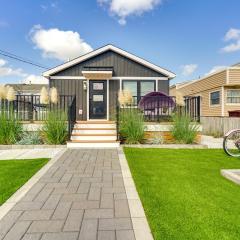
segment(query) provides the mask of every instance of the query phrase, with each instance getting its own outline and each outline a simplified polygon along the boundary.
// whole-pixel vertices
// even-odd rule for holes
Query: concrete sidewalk
[[[209,148],[214,149],[222,149],[223,147],[223,138],[215,138],[211,136],[203,135],[201,137],[201,144],[205,145]]]
[[[0,150],[0,160],[5,160],[18,159],[16,160],[22,159],[26,159],[45,158],[52,158],[62,150],[61,148],[39,148],[41,149],[16,149]],[[24,148],[24,146],[22,147]]]
[[[79,150],[66,150],[63,154],[27,193],[3,218],[0,222],[0,240],[30,240],[59,240],[63,239],[74,240],[131,240],[142,239],[147,240],[152,238],[141,203],[138,197],[127,163],[121,150],[113,149],[83,149]]]

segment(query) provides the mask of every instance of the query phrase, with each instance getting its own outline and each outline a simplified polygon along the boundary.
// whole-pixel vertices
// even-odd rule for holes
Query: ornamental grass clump
[[[43,128],[43,133],[44,141],[48,144],[65,144],[66,141],[68,136],[67,125],[67,114],[63,111],[59,110],[49,111],[47,118],[44,123]]]
[[[143,140],[144,136],[144,118],[142,112],[137,109],[133,109],[129,108],[130,109],[122,109],[120,112],[120,124],[119,129],[120,127],[120,135],[123,141],[128,144],[137,144],[139,143]]]
[[[0,112],[0,144],[8,145],[9,144],[13,144],[20,140],[22,133],[23,127],[22,129],[22,124],[16,119],[15,118],[14,113],[11,109],[9,112],[3,111]]]
[[[0,144],[4,144],[8,145],[9,144],[13,144],[20,140],[22,133],[23,127],[22,129],[22,124],[19,122],[14,113],[13,105],[13,101],[14,101],[16,96],[13,88],[8,86],[4,87],[5,86],[1,86],[0,89],[0,100],[3,101],[1,106],[0,113]]]
[[[190,144],[194,143],[196,138],[198,129],[198,125],[196,123],[192,122],[191,123],[191,119],[188,115],[184,114],[177,114],[173,116],[173,120],[172,135],[177,143],[186,144]]]
[[[131,92],[127,89],[125,90],[119,91],[118,96],[118,101],[120,105],[120,106],[124,106],[131,105],[133,102],[133,98]]]

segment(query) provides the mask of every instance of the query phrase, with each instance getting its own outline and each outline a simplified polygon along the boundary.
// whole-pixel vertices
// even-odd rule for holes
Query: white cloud
[[[13,76],[27,77],[26,76],[26,75],[21,68],[17,68],[15,69],[11,67],[6,63],[8,62],[3,59],[0,59],[0,77]]]
[[[236,42],[228,45],[223,48],[222,49],[223,52],[228,53],[238,51],[240,50],[240,40],[239,40]]]
[[[50,83],[48,81],[48,79],[44,78],[44,77],[32,74],[29,75],[22,81],[26,84],[46,84]]]
[[[240,50],[240,29],[231,28],[225,35],[224,40],[227,41],[235,41],[231,43],[230,43],[221,49],[222,52],[228,53],[238,51]]]
[[[57,10],[59,13],[60,9],[58,3],[59,2],[51,2],[48,4],[41,4],[40,6],[41,8],[44,12],[50,9],[55,10]]]
[[[29,74],[25,72],[20,68],[17,68],[15,69],[8,65],[8,62],[3,59],[0,59],[0,78],[3,77],[11,77],[11,76],[15,77],[19,77],[23,78],[22,82],[28,84],[48,84],[48,79],[44,78],[44,77],[32,74]]]
[[[68,31],[62,31],[57,28],[45,29],[39,25],[35,25],[30,32],[31,39],[35,45],[39,49],[43,51],[43,57],[52,58],[58,59],[64,61],[71,59],[92,51],[92,47],[81,38],[78,32]]]
[[[209,72],[204,75],[207,75],[212,74],[216,72],[224,69],[228,67],[226,66],[222,66],[224,65],[220,66],[214,66]]]
[[[124,25],[126,24],[126,18],[131,15],[140,15],[144,13],[145,12],[153,10],[156,6],[162,3],[162,0],[97,0],[98,3],[102,6],[107,6],[110,12],[110,14],[115,15],[119,18],[119,24]]]
[[[240,29],[231,28],[225,35],[224,39],[225,41],[234,40],[239,40],[240,38]]]
[[[187,76],[188,76],[194,73],[198,67],[198,65],[196,64],[189,64],[181,66],[182,71],[182,75]]]

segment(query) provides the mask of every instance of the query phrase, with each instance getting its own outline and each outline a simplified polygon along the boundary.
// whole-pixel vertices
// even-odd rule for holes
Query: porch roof
[[[111,70],[83,70],[82,72],[83,76],[87,79],[94,79],[92,80],[97,79],[95,80],[102,79],[108,79],[112,78],[113,71]]]

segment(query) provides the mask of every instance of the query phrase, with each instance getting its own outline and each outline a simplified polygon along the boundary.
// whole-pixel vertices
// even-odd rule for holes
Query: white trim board
[[[70,61],[56,67],[44,72],[43,75],[45,77],[51,77],[49,76],[65,69],[77,64],[102,53],[106,51],[111,50],[130,59],[143,65],[155,71],[165,75],[170,79],[171,79],[177,76],[173,73],[167,70],[149,62],[135,55],[121,49],[110,44],[105,46],[86,54]]]
[[[119,76],[117,77],[112,77],[108,79],[111,80],[121,80],[119,79],[128,80],[161,80],[165,81],[163,80],[168,80],[168,78],[166,77],[139,77],[135,76],[133,77],[129,77],[123,76],[125,77]],[[80,80],[85,80],[87,79],[83,76],[50,76],[49,79],[59,80],[63,79],[61,80],[75,80],[73,79]],[[94,80],[93,78],[92,80]]]

